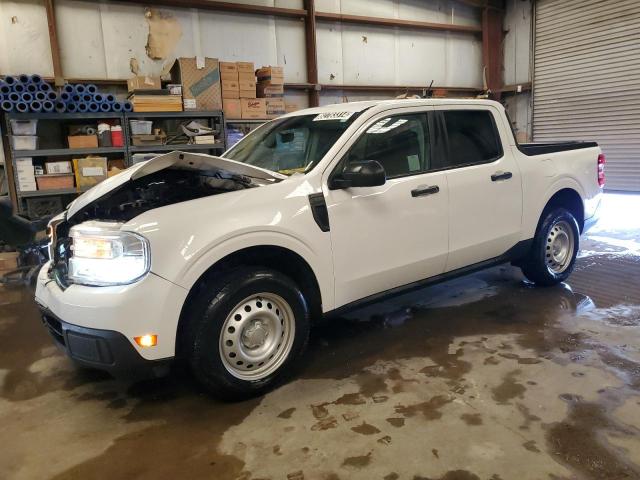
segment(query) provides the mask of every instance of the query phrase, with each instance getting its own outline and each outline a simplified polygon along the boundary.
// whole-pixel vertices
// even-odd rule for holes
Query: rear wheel
[[[522,270],[526,277],[537,285],[546,286],[554,285],[567,279],[574,267],[579,245],[579,228],[575,218],[568,210],[561,208],[557,208],[545,213],[544,218],[536,234],[532,248],[528,256],[522,263]]]
[[[226,399],[241,399],[265,393],[286,378],[294,368],[306,345],[310,329],[309,311],[302,293],[291,279],[276,271],[259,268],[247,268],[229,274],[216,283],[217,287],[203,289],[192,311],[187,330],[187,345],[189,360],[194,375],[207,390],[214,395]]]

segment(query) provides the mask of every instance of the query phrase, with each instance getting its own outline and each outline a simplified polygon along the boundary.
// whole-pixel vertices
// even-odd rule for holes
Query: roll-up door
[[[612,190],[640,191],[640,0],[537,0],[535,22],[533,138],[536,142],[572,140],[596,140],[606,155],[606,188]]]

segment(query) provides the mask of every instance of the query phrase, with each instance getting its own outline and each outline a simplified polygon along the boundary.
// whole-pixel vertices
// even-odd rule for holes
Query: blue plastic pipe
[[[25,84],[29,83],[30,79],[29,75],[25,74],[20,74],[18,77],[19,82],[23,84]]]
[[[73,103],[69,103],[67,104],[66,105],[66,111],[70,113],[74,113],[78,111],[77,106],[77,104]]]
[[[20,83],[15,83],[12,87],[13,91],[20,94],[25,92],[25,85],[24,85]]]
[[[14,103],[21,101],[21,96],[19,93],[13,92],[8,95],[8,99]]]
[[[133,110],[133,106],[130,101],[125,101],[123,105],[123,111],[128,112],[132,112]]]
[[[39,84],[43,83],[42,77],[40,75],[36,74],[32,74],[29,78],[30,83]]]
[[[77,111],[81,113],[86,113],[88,110],[88,104],[83,102],[77,104]]]
[[[86,94],[81,95],[82,101],[84,101],[86,103],[92,102],[93,100],[93,95],[88,93],[84,93]]]
[[[46,83],[47,82],[44,82],[37,84],[39,90],[46,92],[54,90],[53,89],[50,84]]]
[[[42,110],[45,112],[53,112],[55,108],[55,106],[53,102],[49,100],[44,100],[46,101],[42,102]]]
[[[8,100],[4,100],[0,105],[0,107],[3,111],[7,112],[11,112],[12,111],[14,107],[14,103]]]
[[[42,111],[43,107],[42,103],[38,101],[32,101],[29,106],[32,112],[38,112]]]
[[[100,110],[103,112],[109,112],[112,110],[113,106],[113,105],[107,102],[104,102],[100,104]]]
[[[28,93],[23,93],[21,96],[21,101],[28,103],[32,102],[34,100],[34,96],[30,93],[26,92]]]
[[[75,93],[80,94],[80,95],[86,92],[86,88],[84,85],[80,84],[76,84],[74,87],[74,89]]]
[[[29,83],[25,85],[25,87],[26,91],[30,93],[35,93],[39,91],[39,89],[37,85],[35,84]]]
[[[85,87],[85,91],[91,94],[95,94],[98,92],[98,88],[93,84],[87,84]]]
[[[58,99],[58,95],[55,91],[51,90],[45,93],[46,97],[46,99],[54,102]]]
[[[61,101],[59,101],[55,103],[55,108],[56,112],[60,113],[64,113],[67,109],[67,105],[63,102]]]
[[[114,112],[122,112],[123,110],[123,104],[120,102],[114,102],[112,106]]]
[[[70,101],[71,101],[71,95],[70,93],[66,91],[62,91],[60,94],[60,100],[66,103]]]
[[[4,82],[0,82],[0,93],[5,94],[9,94],[11,91],[11,86],[8,84]]]
[[[96,112],[100,111],[100,106],[98,103],[94,102],[90,102],[88,105],[88,110],[91,112]]]
[[[62,89],[63,91],[69,94],[73,94],[75,91],[74,86],[71,84],[65,84]]]
[[[18,83],[17,79],[13,76],[5,76],[3,80],[7,85],[12,86]]]
[[[114,103],[116,100],[116,99],[115,95],[111,94],[106,94],[105,96],[105,100],[110,103]]]
[[[104,97],[103,95],[99,93],[95,93],[93,96],[93,101],[100,103],[104,102]]]
[[[37,91],[34,96],[36,100],[40,101],[44,101],[47,100],[47,96],[45,92],[41,91]]]
[[[29,108],[29,105],[26,103],[21,101],[16,103],[15,102],[15,107],[16,111],[21,112],[19,113],[24,113],[28,112]]]

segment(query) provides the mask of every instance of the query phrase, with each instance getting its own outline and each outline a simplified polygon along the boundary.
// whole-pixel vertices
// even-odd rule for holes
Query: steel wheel
[[[573,257],[575,245],[575,240],[573,231],[570,226],[566,221],[562,220],[556,223],[550,230],[547,236],[546,243],[545,262],[549,271],[555,274],[561,274],[568,268],[571,263]]]
[[[227,317],[220,334],[219,347],[222,362],[228,372],[237,378],[244,380],[259,380],[269,376],[279,368],[290,353],[295,335],[295,319],[290,305],[280,296],[270,293],[259,293],[246,298],[235,306]]]

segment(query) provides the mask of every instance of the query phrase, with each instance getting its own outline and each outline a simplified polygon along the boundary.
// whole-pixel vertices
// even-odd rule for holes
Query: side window
[[[364,132],[351,149],[347,156],[345,166],[353,162],[368,160],[374,160],[378,162],[384,167],[387,178],[391,178],[420,173],[430,168],[428,141],[429,136],[426,118],[426,114],[413,114],[386,117],[377,121]]]
[[[449,153],[446,167],[453,167],[478,163],[485,163],[494,161],[503,155],[500,139],[491,113],[486,110],[448,110],[442,112],[448,136]]]

